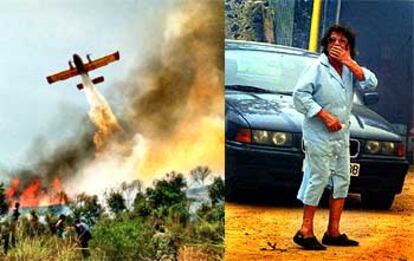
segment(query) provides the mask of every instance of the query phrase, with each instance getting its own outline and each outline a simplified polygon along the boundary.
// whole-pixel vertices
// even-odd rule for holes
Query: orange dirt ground
[[[341,223],[341,232],[360,242],[360,247],[328,247],[328,251],[304,251],[291,240],[301,224],[302,214],[302,206],[291,200],[294,196],[290,195],[290,203],[282,202],[275,199],[267,200],[263,204],[263,196],[258,199],[250,199],[235,203],[236,202],[226,202],[225,253],[225,261],[264,260],[397,260],[401,261],[414,260],[414,169],[412,166],[406,178],[402,193],[396,196],[394,203],[391,209],[387,211],[367,210],[362,208],[359,196],[351,195],[347,200]],[[317,237],[321,238],[326,229],[328,217],[328,210],[325,203],[316,213],[314,229]],[[273,193],[282,193],[278,190]]]

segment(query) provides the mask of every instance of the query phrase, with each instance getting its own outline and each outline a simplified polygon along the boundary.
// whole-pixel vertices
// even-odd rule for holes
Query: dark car
[[[306,67],[317,59],[319,55],[302,49],[252,42],[225,40],[225,71],[226,175],[226,190],[228,198],[236,196],[241,189],[259,190],[263,188],[298,188],[302,178],[302,165],[304,157],[301,128],[303,117],[293,106],[292,93],[298,78]],[[365,106],[378,102],[378,95],[375,91],[369,93],[359,93],[355,95],[350,128],[351,178],[350,193],[360,193],[363,204],[369,207],[386,209],[390,208],[396,194],[401,193],[404,181],[409,165],[405,157],[404,143],[388,121]]]

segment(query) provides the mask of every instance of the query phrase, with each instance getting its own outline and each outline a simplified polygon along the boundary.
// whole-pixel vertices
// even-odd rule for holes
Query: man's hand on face
[[[341,128],[342,130],[342,125],[340,121],[334,116],[325,110],[323,109],[322,109],[318,112],[317,116],[323,121],[327,128],[330,132],[335,132],[340,130]]]
[[[350,55],[350,51],[345,49],[339,45],[335,45],[330,49],[329,54],[332,58],[336,60],[342,64],[349,64],[350,61],[352,61],[352,59]]]

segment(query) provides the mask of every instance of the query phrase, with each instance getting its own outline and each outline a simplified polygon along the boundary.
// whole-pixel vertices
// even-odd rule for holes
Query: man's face
[[[349,46],[348,39],[340,32],[332,32],[329,38],[328,39],[328,46],[327,50],[329,55],[331,49],[335,46],[338,46],[345,50],[349,50]]]

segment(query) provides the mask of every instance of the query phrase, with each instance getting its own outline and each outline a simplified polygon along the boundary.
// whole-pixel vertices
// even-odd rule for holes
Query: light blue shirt
[[[374,73],[363,67],[364,81],[358,81],[353,73],[343,64],[342,78],[329,62],[326,55],[323,52],[318,59],[305,70],[298,80],[293,95],[293,99],[296,110],[305,115],[302,126],[304,139],[306,147],[311,146],[313,151],[318,151],[322,154],[328,153],[331,141],[338,141],[344,146],[349,147],[349,132],[350,118],[353,102],[353,96],[356,88],[363,90],[374,90],[377,86],[377,79]],[[345,126],[340,130],[336,132],[329,132],[327,128],[320,118],[315,115],[323,108],[339,119]]]

